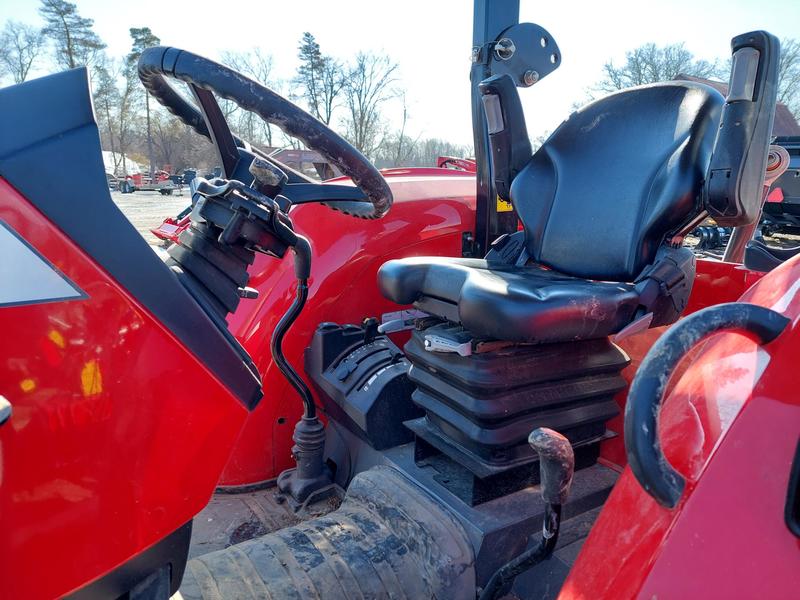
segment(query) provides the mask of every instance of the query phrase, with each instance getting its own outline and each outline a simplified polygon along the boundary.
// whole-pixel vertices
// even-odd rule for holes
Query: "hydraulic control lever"
[[[480,600],[493,600],[514,581],[517,576],[550,557],[557,543],[560,525],[562,505],[566,502],[574,473],[574,453],[571,445],[567,438],[552,429],[544,428],[537,428],[529,435],[528,442],[539,456],[541,494],[545,504],[544,521],[541,541],[538,545],[525,551],[498,569],[492,576],[480,595]]]

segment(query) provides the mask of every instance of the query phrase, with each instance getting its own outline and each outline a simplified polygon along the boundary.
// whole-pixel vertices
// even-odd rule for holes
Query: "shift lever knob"
[[[530,434],[528,441],[531,446],[539,454],[541,494],[545,502],[555,505],[565,504],[570,488],[574,470],[574,453],[570,443],[563,435],[549,428],[537,428]]]

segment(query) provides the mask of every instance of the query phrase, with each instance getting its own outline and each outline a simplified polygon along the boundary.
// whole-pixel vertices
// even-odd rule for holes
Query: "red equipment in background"
[[[475,173],[477,169],[476,161],[472,158],[461,158],[446,156],[437,157],[437,168],[443,168],[452,169]]]
[[[155,170],[152,179],[149,174],[141,173],[136,173],[131,175],[127,175],[125,179],[132,181],[137,188],[150,184],[156,184],[160,182],[168,181],[170,176],[168,172],[163,170]]]

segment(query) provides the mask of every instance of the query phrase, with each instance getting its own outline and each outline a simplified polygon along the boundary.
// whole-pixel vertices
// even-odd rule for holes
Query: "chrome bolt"
[[[523,78],[523,82],[526,87],[530,86],[538,82],[540,76],[538,72],[533,70],[529,70],[524,73]]]

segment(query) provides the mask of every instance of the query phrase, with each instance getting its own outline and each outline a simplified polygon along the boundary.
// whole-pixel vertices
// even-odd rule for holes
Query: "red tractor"
[[[4,330],[0,376],[0,597],[166,599],[180,590],[182,598],[592,598],[793,597],[800,584],[800,400],[792,391],[800,341],[800,262],[793,258],[766,273],[740,264],[763,205],[765,173],[787,168],[769,149],[780,50],[777,39],[763,30],[735,36],[729,97],[700,83],[674,81],[620,91],[575,111],[533,154],[516,88],[537,85],[561,63],[561,52],[549,31],[518,19],[518,3],[477,0],[471,73],[476,170],[400,169],[379,172],[341,137],[281,96],[222,65],[175,47],[145,50],[138,71],[149,94],[218,148],[223,177],[193,183],[190,222],[162,261],[109,199],[86,69],[78,69],[0,90],[0,320]],[[296,137],[346,175],[320,185],[233,136],[214,96],[225,97]],[[695,258],[682,237],[708,216],[734,229],[725,261]],[[204,536],[219,519],[237,525],[217,531],[225,539],[212,553]],[[90,176],[77,196],[59,183],[77,170]],[[234,506],[246,506],[253,519],[224,520]],[[176,92],[169,81],[187,83],[195,103]]]
[[[462,158],[447,156],[441,156],[437,158],[437,167],[440,168],[454,169],[473,173],[476,172],[477,167],[475,159],[469,158]]]

